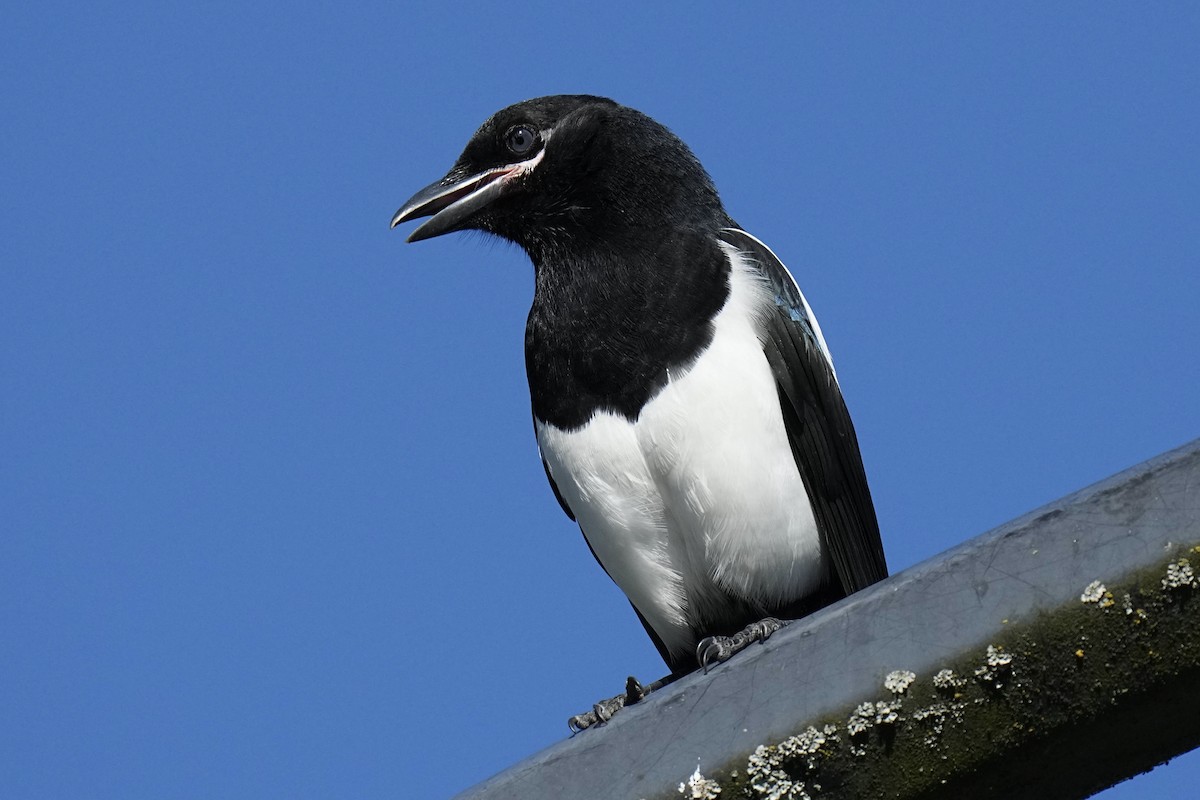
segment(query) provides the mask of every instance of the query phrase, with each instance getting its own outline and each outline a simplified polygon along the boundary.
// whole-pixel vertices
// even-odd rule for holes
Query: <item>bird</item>
[[[771,249],[729,216],[708,173],[678,135],[642,112],[593,95],[557,95],[525,100],[496,112],[476,131],[445,176],[417,192],[392,216],[391,227],[428,216],[407,238],[411,243],[458,231],[482,231],[519,245],[533,262],[534,292],[523,341],[536,443],[551,490],[567,516],[577,523],[595,559],[626,596],[671,672],[653,688],[725,658],[792,621],[887,577],[887,566],[860,450],[823,332],[795,279]],[[602,721],[622,704],[639,700],[645,690],[631,677],[626,692],[588,718],[572,718],[573,729]]]

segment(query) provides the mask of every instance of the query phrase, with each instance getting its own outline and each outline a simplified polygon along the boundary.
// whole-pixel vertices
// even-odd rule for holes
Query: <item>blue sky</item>
[[[387,223],[400,202],[446,170],[474,129],[496,109],[528,97],[568,91],[607,95],[659,118],[689,143],[712,174],[732,215],[789,264],[822,321],[856,423],[893,570],[903,569],[1039,505],[1199,436],[1195,312],[1200,295],[1200,13],[1193,4],[907,4],[771,6],[500,4],[41,4],[7,15],[0,36],[0,204],[0,453],[0,795],[7,797],[443,797],[563,738],[566,717],[619,690],[626,674],[657,678],[664,667],[620,593],[605,577],[547,489],[532,436],[521,349],[532,271],[518,249],[471,235],[409,245]],[[1192,797],[1200,765],[1195,752],[1104,797]]]

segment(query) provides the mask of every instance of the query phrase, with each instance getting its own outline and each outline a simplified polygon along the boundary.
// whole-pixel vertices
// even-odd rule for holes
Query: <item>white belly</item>
[[[788,442],[774,379],[758,339],[753,310],[763,298],[758,281],[736,264],[729,299],[715,320],[713,341],[686,373],[670,381],[644,408],[636,423],[609,412],[598,412],[583,428],[569,432],[538,422],[535,430],[550,473],[603,566],[672,652],[685,653],[695,646],[696,624],[706,606],[725,603],[729,594],[769,608],[815,591],[822,575],[822,555],[814,517]]]

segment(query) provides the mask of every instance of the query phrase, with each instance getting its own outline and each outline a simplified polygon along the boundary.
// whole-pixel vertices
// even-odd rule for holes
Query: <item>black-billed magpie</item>
[[[603,97],[577,95],[536,98],[500,110],[480,127],[446,176],[412,196],[394,215],[391,225],[431,216],[408,237],[413,242],[468,228],[488,232],[520,244],[534,265],[535,291],[524,340],[536,439],[552,489],[567,515],[577,521],[594,556],[626,595],[675,677],[723,656],[778,627],[769,618],[795,619],[884,578],[888,571],[856,437],[821,329],[792,276],[771,250],[729,217],[708,174],[683,142],[654,119]]]

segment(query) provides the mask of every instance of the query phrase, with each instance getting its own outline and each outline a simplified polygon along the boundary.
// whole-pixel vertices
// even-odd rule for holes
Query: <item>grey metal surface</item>
[[[925,675],[1001,632],[1006,620],[1013,624],[1040,610],[1054,608],[1074,598],[1093,580],[1111,581],[1163,560],[1170,545],[1200,542],[1200,444],[1200,439],[997,528],[790,626],[706,675],[693,674],[617,715],[611,722],[550,747],[458,796],[472,800],[655,797],[672,791],[695,770],[719,766],[800,730],[811,721],[867,698],[883,698],[883,676],[899,668]]]

